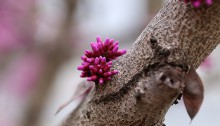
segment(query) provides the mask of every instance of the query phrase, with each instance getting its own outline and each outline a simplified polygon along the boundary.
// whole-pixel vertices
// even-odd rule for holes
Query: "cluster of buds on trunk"
[[[77,67],[78,70],[82,70],[81,77],[86,78],[87,78],[87,81],[93,81],[96,83],[102,84],[106,81],[111,80],[111,77],[119,72],[117,70],[113,70],[111,69],[112,65],[112,61],[118,57],[126,53],[126,50],[119,50],[118,41],[114,41],[113,39],[105,38],[107,39],[103,42],[102,42],[100,37],[97,37],[96,42],[93,42],[90,44],[93,51],[87,50],[83,53],[86,54],[80,58],[83,60],[83,61],[81,65]]]

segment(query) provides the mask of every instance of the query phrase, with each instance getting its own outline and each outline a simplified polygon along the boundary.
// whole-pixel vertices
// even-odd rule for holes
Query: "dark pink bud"
[[[116,70],[112,71],[112,74],[114,75],[120,73]]]
[[[99,59],[100,58],[96,57],[94,63],[95,65],[99,64]]]
[[[86,50],[85,53],[86,57],[90,57],[94,55],[93,54],[90,50]]]
[[[91,65],[90,64],[89,68],[92,69],[95,67]]]
[[[96,40],[97,42],[101,42],[101,40],[100,36],[97,36]]]
[[[106,72],[110,70],[110,66],[109,65],[105,67],[104,70]]]
[[[109,42],[110,42],[109,38],[106,38],[105,42],[104,43],[104,47],[108,47],[109,46]]]
[[[110,61],[106,64],[108,65],[112,65],[112,61]]]
[[[86,61],[90,63],[94,61],[94,58],[87,58]]]
[[[101,67],[103,68],[107,65],[106,62],[106,58],[104,56],[101,60]]]
[[[111,39],[109,42],[109,46],[112,46],[113,42],[114,44],[114,39]]]
[[[120,50],[119,49],[118,54],[120,54],[120,56],[125,54],[126,52],[126,50]]]
[[[101,68],[98,73],[101,74],[103,74],[103,70]]]
[[[99,80],[99,84],[103,84],[104,82],[103,78],[100,78]]]
[[[213,2],[213,0],[206,0],[206,4],[209,5],[211,5]]]
[[[91,65],[89,67],[92,72],[94,73],[98,72],[98,69],[95,67]]]
[[[103,46],[102,43],[98,43],[97,46],[100,52],[101,49],[102,51]]]
[[[108,51],[108,56],[111,57],[115,56],[113,55],[114,53],[112,50],[110,51]],[[111,59],[113,58],[109,58]]]
[[[81,59],[85,61],[86,61],[87,57],[85,56],[81,56]]]
[[[85,72],[84,74],[83,71],[80,76],[81,77],[86,77],[87,76]]]
[[[77,69],[80,70],[84,70],[85,67],[83,66],[78,66]]]
[[[94,52],[98,52],[98,48],[97,48],[96,44],[91,44],[92,49]]]
[[[111,77],[108,77],[107,80],[111,80]]]
[[[89,77],[88,76],[87,81],[92,81],[92,79],[93,78]]]
[[[113,45],[113,47],[117,46],[119,43],[117,40]]]
[[[98,63],[97,68],[101,68],[101,64],[100,66]]]
[[[106,77],[108,77],[108,72],[105,72],[103,75]]]
[[[99,57],[99,61],[101,64],[102,60],[102,56]]]
[[[80,63],[84,66],[86,66],[90,64],[91,63],[85,62]]]
[[[108,76],[111,76],[113,74],[110,72],[108,72]]]
[[[102,59],[101,57],[101,62],[104,63],[106,63],[106,58],[104,56]]]
[[[197,8],[200,7],[201,3],[201,1],[199,0],[195,1],[192,1],[193,6]]]
[[[92,81],[94,81],[98,78],[96,77],[98,76],[94,75],[91,77]]]
[[[119,47],[118,46],[117,44],[113,49],[113,51],[112,49],[113,53],[117,53]]]
[[[190,3],[196,8],[200,7],[204,2],[206,5],[211,5],[213,2],[213,0],[178,0],[180,1],[184,1],[186,3],[192,2]]]

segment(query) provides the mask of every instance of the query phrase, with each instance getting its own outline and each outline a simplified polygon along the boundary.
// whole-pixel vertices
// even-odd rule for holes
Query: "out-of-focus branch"
[[[26,121],[23,126],[38,126],[39,117],[41,113],[41,111],[46,102],[47,94],[48,96],[49,91],[53,85],[53,81],[59,67],[65,62],[72,56],[72,50],[69,39],[73,21],[73,17],[76,4],[77,0],[65,0],[66,9],[65,18],[56,41],[52,43],[40,45],[34,45],[33,43],[33,47],[31,47],[32,50],[41,52],[44,57],[45,63],[46,63],[45,68],[40,80],[37,88],[35,91],[31,101],[30,102],[31,104],[29,108],[28,108]]]

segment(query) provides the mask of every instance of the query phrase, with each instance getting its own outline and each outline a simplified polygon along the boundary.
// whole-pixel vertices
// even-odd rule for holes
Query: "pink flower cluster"
[[[183,0],[186,4],[187,3],[191,2],[192,5],[197,8],[200,7],[203,2],[205,2],[206,5],[211,5],[213,2],[213,0]],[[181,1],[182,1],[182,0],[181,0]]]
[[[102,84],[106,81],[111,80],[111,77],[119,72],[116,70],[111,70],[112,63],[112,59],[113,60],[122,55],[126,53],[126,50],[119,50],[118,41],[114,41],[113,39],[106,38],[105,42],[102,42],[100,37],[97,37],[96,42],[92,42],[91,45],[92,51],[88,50],[85,51],[85,55],[80,58],[83,60],[83,61],[81,65],[77,67],[78,70],[82,70],[81,77],[86,77],[88,81],[93,81],[96,83]]]

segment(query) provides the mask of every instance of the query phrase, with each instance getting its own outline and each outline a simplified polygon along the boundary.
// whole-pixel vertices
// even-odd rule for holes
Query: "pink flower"
[[[29,52],[29,54],[27,54],[17,59],[13,63],[9,64],[9,69],[8,67],[7,72],[2,76],[6,76],[4,78],[0,83],[5,84],[7,89],[10,90],[13,95],[20,96],[22,99],[33,91],[37,84],[36,82],[39,78],[42,71],[43,65],[44,65],[42,56],[40,54],[33,52]]]
[[[111,77],[119,72],[116,70],[111,70],[112,64],[112,60],[113,60],[122,55],[126,53],[126,50],[119,50],[118,41],[116,41],[116,42],[112,39],[107,38],[103,43],[100,38],[101,37],[97,37],[97,42],[92,42],[91,45],[92,51],[88,50],[85,51],[85,55],[80,58],[83,60],[82,65],[77,67],[78,70],[82,70],[81,77],[86,77],[87,79],[87,81],[93,81],[96,83],[102,84],[106,81],[111,80]]]
[[[213,0],[179,0],[181,1],[185,1],[183,2],[187,3],[191,2],[192,5],[197,8],[201,6],[203,2],[204,3],[207,5],[211,5],[213,2]]]
[[[6,53],[28,46],[33,40],[32,35],[33,37],[34,29],[34,20],[30,18],[33,12],[34,11],[30,11],[35,7],[35,4],[36,0],[20,0],[19,3],[14,0],[1,0],[0,3],[0,50],[0,54]]]

